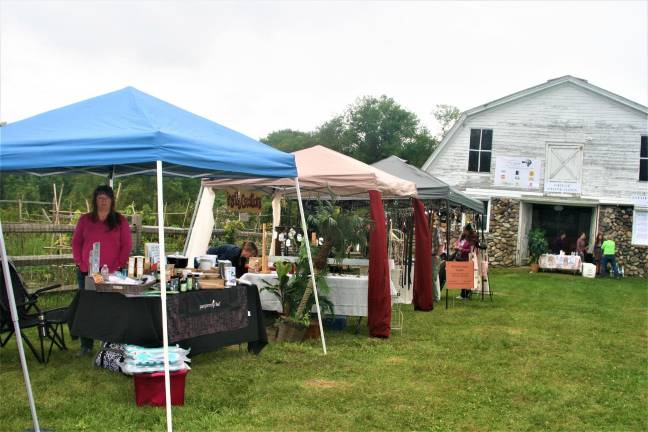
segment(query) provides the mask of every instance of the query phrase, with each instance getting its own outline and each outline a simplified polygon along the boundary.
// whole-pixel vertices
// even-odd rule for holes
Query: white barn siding
[[[539,189],[530,191],[542,192],[545,173],[546,142],[563,142],[580,143],[584,145],[582,183],[582,196],[629,198],[635,193],[646,193],[648,184],[638,181],[639,167],[640,135],[648,133],[648,115],[569,82],[468,117],[430,166],[427,171],[461,190],[472,188],[497,189],[493,186],[496,160],[497,156],[519,156],[537,159],[542,167]],[[475,173],[467,171],[470,128],[493,129],[491,173]]]

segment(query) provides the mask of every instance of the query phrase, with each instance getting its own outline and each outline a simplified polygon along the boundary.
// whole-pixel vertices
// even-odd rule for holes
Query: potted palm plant
[[[310,311],[314,302],[312,295],[303,311],[297,311],[306,290],[310,285],[310,272],[305,246],[301,246],[299,258],[295,264],[295,275],[290,274],[293,264],[286,262],[276,262],[275,267],[277,274],[277,283],[267,283],[262,289],[272,293],[278,298],[282,305],[283,312],[275,324],[277,341],[288,341],[297,342],[302,340],[311,322]],[[326,273],[322,272],[317,274],[316,278],[319,291],[323,294],[327,294],[329,289],[324,277]],[[333,305],[325,295],[320,295],[319,300],[323,313],[333,313]]]
[[[548,243],[546,238],[546,234],[544,230],[539,228],[535,228],[529,233],[528,246],[529,261],[530,267],[532,272],[539,272],[539,266],[538,262],[541,255],[547,252],[549,249]]]
[[[315,211],[308,216],[308,223],[316,229],[317,235],[323,238],[323,243],[317,250],[313,263],[316,274],[326,271],[329,255],[333,254],[336,259],[341,260],[347,251],[347,246],[358,244],[365,247],[367,240],[367,228],[370,222],[358,212],[346,210],[335,203],[335,198],[332,194],[332,199],[319,201]],[[313,286],[309,279],[296,313],[299,317],[313,305]],[[317,281],[319,287],[321,281]]]

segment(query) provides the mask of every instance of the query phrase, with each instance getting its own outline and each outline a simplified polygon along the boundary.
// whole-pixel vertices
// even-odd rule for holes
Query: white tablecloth
[[[330,275],[325,277],[330,290],[327,296],[334,305],[334,313],[337,315],[360,316],[366,317],[368,314],[367,308],[368,294],[368,276]],[[263,281],[273,284],[277,282],[277,277],[276,273],[264,274],[246,273],[238,281],[245,283],[255,284],[259,290],[263,310],[282,312],[282,308],[281,304],[275,295],[265,290],[261,289],[267,285]],[[390,285],[393,300],[397,300],[396,294],[396,290],[392,281]]]
[[[544,254],[540,256],[538,264],[540,268],[545,269],[551,269],[573,271],[580,272],[582,264],[581,259],[579,255],[562,255]]]

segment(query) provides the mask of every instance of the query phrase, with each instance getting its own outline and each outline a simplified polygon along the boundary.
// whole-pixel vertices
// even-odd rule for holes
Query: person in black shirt
[[[236,269],[236,277],[239,278],[248,271],[246,266],[248,258],[258,256],[258,250],[254,242],[244,242],[242,246],[240,247],[230,244],[226,244],[216,247],[210,247],[206,253],[210,255],[217,255],[219,260],[229,260]]]
[[[566,234],[565,232],[561,232],[554,240],[552,247],[552,250],[554,254],[559,254],[561,250],[567,253],[566,248]]]

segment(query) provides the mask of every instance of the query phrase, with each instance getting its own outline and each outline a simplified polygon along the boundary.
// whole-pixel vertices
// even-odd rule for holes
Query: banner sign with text
[[[524,189],[539,189],[540,165],[537,160],[523,157],[510,157],[498,156],[496,159],[496,168],[494,182],[494,186],[519,188]]]
[[[262,203],[262,194],[257,192],[249,191],[226,190],[227,205],[229,210],[238,212],[253,213],[258,213],[261,211]]]

